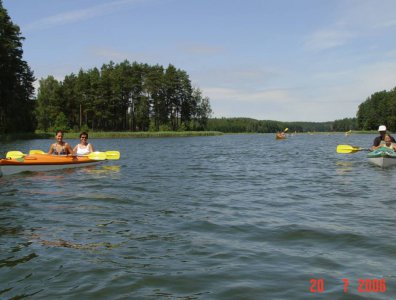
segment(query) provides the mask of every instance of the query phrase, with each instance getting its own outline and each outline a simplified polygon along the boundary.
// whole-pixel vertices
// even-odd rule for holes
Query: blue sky
[[[355,116],[359,105],[377,91],[393,89],[396,85],[396,1],[391,0],[145,0],[3,0],[3,6],[7,9],[12,21],[20,26],[22,34],[26,39],[23,44],[24,56],[38,79],[53,75],[60,81],[67,75],[82,68],[86,70],[113,61],[117,63],[126,59],[152,65],[159,64],[165,66],[172,64],[188,73],[194,87],[200,88],[210,99],[214,117],[248,117],[264,120],[295,121],[329,121]]]

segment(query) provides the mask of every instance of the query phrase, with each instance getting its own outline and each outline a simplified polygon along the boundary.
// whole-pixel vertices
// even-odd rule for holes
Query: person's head
[[[388,146],[391,142],[391,138],[389,134],[385,134],[384,139],[385,142]]]
[[[85,144],[86,143],[87,143],[88,138],[88,134],[85,132],[81,132],[80,135],[80,141]]]
[[[63,138],[63,131],[61,130],[59,130],[57,131],[55,136],[57,141],[60,142],[62,142]]]
[[[379,133],[382,135],[384,135],[386,133],[387,129],[385,125],[380,125],[378,129]]]

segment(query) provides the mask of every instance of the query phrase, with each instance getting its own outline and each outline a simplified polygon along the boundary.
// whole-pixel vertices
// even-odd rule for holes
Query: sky
[[[323,122],[355,117],[360,104],[376,92],[396,88],[396,1],[390,0],[141,0],[3,0],[3,5],[14,23],[18,25],[24,38],[23,45],[24,57],[38,79],[52,75],[61,82],[66,75],[101,66],[110,62],[120,63],[125,60],[152,65],[158,64],[166,67],[170,64],[188,73],[193,86],[200,89],[205,97],[209,97],[214,117],[244,117],[262,120]]]

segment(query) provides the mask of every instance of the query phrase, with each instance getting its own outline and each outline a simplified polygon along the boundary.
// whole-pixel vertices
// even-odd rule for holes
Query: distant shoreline
[[[274,133],[259,133],[251,132],[247,133],[245,132],[225,133],[218,131],[173,131],[151,132],[97,132],[89,131],[88,133],[90,138],[96,139],[105,138],[151,138],[174,137],[185,137],[208,136],[230,135],[237,134],[276,134]],[[12,134],[0,134],[0,141],[9,141],[21,139],[21,140],[36,139],[53,139],[56,133],[14,133]],[[295,132],[287,134],[335,134],[345,134],[345,132]],[[64,135],[64,139],[72,139],[79,138],[80,132],[69,132]],[[376,131],[353,131],[347,135],[360,134],[376,134]]]
[[[213,131],[173,131],[151,132],[98,132],[88,131],[89,137],[94,139],[103,138],[143,138],[166,137],[184,137],[207,136],[214,136],[223,135],[223,132]],[[0,134],[0,140],[5,141],[9,141],[21,139],[23,140],[34,139],[50,139],[55,137],[55,133],[14,133],[12,134]],[[79,138],[80,132],[68,132],[64,134],[64,138],[67,139]]]

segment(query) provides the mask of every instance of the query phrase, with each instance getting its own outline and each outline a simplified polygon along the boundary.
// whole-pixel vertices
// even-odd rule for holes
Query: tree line
[[[364,130],[377,130],[379,124],[386,125],[389,130],[395,132],[396,130],[396,87],[389,91],[384,90],[373,94],[369,97],[362,103],[359,105],[357,115],[357,121],[358,127]]]
[[[81,69],[77,75],[72,74],[65,76],[64,81],[58,81],[52,75],[40,80],[36,107],[37,129],[45,131],[52,131],[56,128],[67,130],[87,129],[109,131],[125,131],[194,130],[204,130],[211,113],[209,98],[203,96],[201,90],[193,87],[187,73],[171,65],[166,68],[158,65],[152,66],[126,60],[118,65],[113,62],[102,65],[101,69],[95,68],[85,71]]]
[[[0,133],[15,132],[30,132],[34,130],[34,89],[33,84],[35,80],[33,73],[27,62],[23,60],[23,55],[22,42],[24,38],[21,35],[20,28],[12,22],[7,12],[4,8],[1,0],[0,1]]]
[[[272,133],[285,130],[287,128],[289,132],[342,132],[352,130],[357,130],[356,122],[356,118],[347,118],[340,120],[325,122],[284,122],[269,120],[259,120],[248,118],[213,118],[208,121],[207,129],[213,131],[219,131],[227,133],[235,133],[239,132],[254,133]]]

